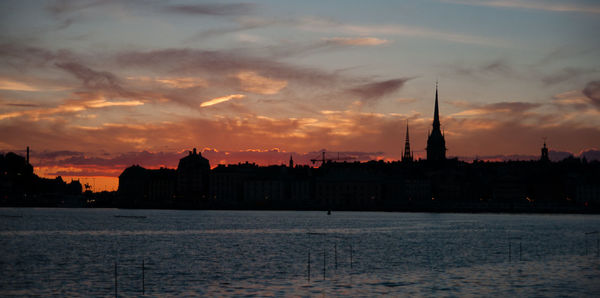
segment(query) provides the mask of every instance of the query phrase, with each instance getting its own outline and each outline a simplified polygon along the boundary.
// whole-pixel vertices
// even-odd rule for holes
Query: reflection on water
[[[455,296],[459,295],[504,296],[512,295],[527,296],[593,296],[600,292],[600,258],[596,257],[598,235],[584,233],[600,229],[600,218],[596,216],[570,215],[521,215],[334,212],[329,216],[322,212],[116,210],[112,209],[22,209],[0,208],[0,266],[3,276],[0,280],[0,295],[114,296],[115,262],[117,262],[118,295],[133,296],[141,295],[143,286],[146,295],[358,295]]]

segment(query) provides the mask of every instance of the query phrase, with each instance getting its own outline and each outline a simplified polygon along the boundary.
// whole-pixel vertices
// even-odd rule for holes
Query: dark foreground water
[[[418,213],[333,212],[329,217],[325,212],[248,211],[187,211],[88,209],[24,209],[0,208],[0,295],[111,296],[115,294],[115,261],[117,265],[117,290],[119,296],[138,296],[144,293],[150,296],[213,295],[302,296],[340,295],[369,296],[382,294],[399,296],[600,296],[600,260],[597,256],[597,235],[584,233],[600,230],[600,217],[583,215],[430,214]]]

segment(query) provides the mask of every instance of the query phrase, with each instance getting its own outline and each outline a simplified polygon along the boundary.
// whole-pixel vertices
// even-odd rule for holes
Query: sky
[[[0,1],[0,152],[25,153],[25,147],[31,146],[31,162],[39,176],[79,179],[92,185],[94,191],[117,189],[119,173],[135,163],[148,168],[173,167],[194,147],[210,160],[211,166],[249,161],[263,165],[287,163],[291,155],[297,164],[307,164],[323,150],[356,160],[399,160],[403,152],[407,122],[415,158],[425,158],[426,138],[432,122],[436,81],[439,85],[439,109],[449,155],[467,161],[477,158],[490,160],[537,159],[545,139],[555,160],[571,155],[600,160],[600,1],[563,0],[273,1],[231,2],[227,1],[11,1]]]

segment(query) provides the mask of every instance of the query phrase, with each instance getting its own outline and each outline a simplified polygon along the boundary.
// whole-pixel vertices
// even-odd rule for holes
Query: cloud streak
[[[533,0],[441,0],[444,2],[459,4],[479,6],[484,6],[504,8],[527,9],[560,12],[574,12],[581,13],[600,14],[600,6],[598,5],[585,4],[574,1],[559,1],[560,3],[547,1]]]
[[[214,98],[204,102],[199,106],[203,107],[207,107],[215,105],[221,103],[226,102],[232,99],[240,99],[245,97],[245,95],[241,94],[233,94],[231,95],[230,95]]]
[[[365,84],[354,87],[348,90],[348,93],[368,103],[372,103],[373,102],[397,91],[404,86],[405,83],[412,78],[402,78],[369,83]]]
[[[90,109],[97,109],[110,107],[139,106],[144,104],[143,102],[135,100],[121,101],[110,101],[103,98],[99,98],[97,99],[82,101],[73,101],[51,108],[40,108],[14,112],[0,113],[0,120],[19,117],[27,116],[35,120],[45,117],[57,114],[69,114],[81,112]]]
[[[236,16],[248,14],[254,11],[257,5],[248,3],[197,3],[199,4],[179,5],[175,5],[167,6],[164,11],[177,13],[187,15],[195,15],[218,16]]]
[[[328,38],[324,39],[327,43],[338,45],[355,46],[376,46],[385,44],[390,42],[389,40],[372,37],[360,37],[356,38],[346,37],[336,37],[332,38]]]
[[[118,78],[112,73],[105,71],[96,71],[79,63],[73,62],[55,63],[58,68],[62,69],[71,74],[82,81],[84,86],[89,89],[110,91],[120,95],[128,96],[132,94],[125,90],[121,85]]]
[[[456,113],[452,114],[452,116],[477,116],[482,115],[493,114],[494,117],[498,116],[502,117],[507,114],[514,115],[518,115],[541,106],[542,105],[537,103],[521,102],[501,102],[497,103],[483,105],[466,105],[472,108]]]
[[[348,24],[337,27],[342,31],[361,35],[373,35],[396,36],[401,36],[431,39],[459,43],[486,46],[503,47],[510,46],[509,42],[486,37],[450,32],[441,31],[424,27],[409,26],[397,24],[381,25],[356,25]]]

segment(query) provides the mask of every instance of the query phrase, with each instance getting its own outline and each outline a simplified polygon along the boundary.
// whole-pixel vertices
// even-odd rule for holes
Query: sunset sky
[[[398,160],[403,152],[407,119],[414,156],[424,158],[427,134],[432,122],[436,80],[439,80],[440,112],[449,156],[471,161],[475,157],[494,160],[538,158],[544,136],[555,160],[572,154],[600,160],[600,1],[521,0],[299,1],[206,2],[202,1],[0,1],[0,152],[13,151],[23,155],[27,145],[31,147],[31,161],[37,174],[47,177],[79,178],[94,185],[94,190],[116,189],[118,176],[126,166],[137,164],[150,168],[166,167],[175,168],[179,159],[196,146],[212,165],[249,161],[264,164],[281,164],[293,155],[296,163],[305,164],[322,149],[362,159]]]

